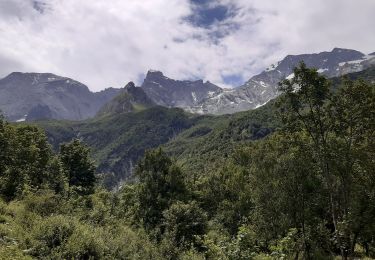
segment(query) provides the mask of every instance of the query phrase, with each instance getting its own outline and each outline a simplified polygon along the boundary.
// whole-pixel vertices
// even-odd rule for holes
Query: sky
[[[43,0],[0,0],[0,77],[4,77],[13,71],[30,72],[48,72],[72,78],[85,84],[94,92],[110,87],[123,87],[129,80],[141,84],[145,75],[149,69],[162,71],[168,77],[181,80],[194,79],[208,80],[222,87],[236,87],[287,55],[328,51],[336,47],[355,49],[366,53],[375,52],[375,0],[223,0]]]

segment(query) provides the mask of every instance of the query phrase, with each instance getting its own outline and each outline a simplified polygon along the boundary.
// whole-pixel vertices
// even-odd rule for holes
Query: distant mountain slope
[[[67,78],[48,73],[25,73],[15,72],[0,80],[0,109],[10,121],[18,121],[44,119],[49,118],[58,119],[81,120],[94,116],[100,108],[117,94],[120,90],[110,88],[97,93],[91,92],[88,87],[77,81]]]
[[[371,54],[367,55],[354,50],[336,48],[329,52],[323,52],[316,54],[289,55],[276,64],[272,65],[260,74],[253,77],[242,86],[213,96],[204,100],[197,106],[190,108],[191,112],[207,114],[225,114],[238,112],[256,108],[263,105],[279,95],[277,88],[278,84],[281,80],[289,77],[293,77],[292,72],[294,67],[303,60],[308,67],[316,68],[319,72],[331,78],[346,74],[363,70],[375,64],[375,55]]]
[[[157,104],[162,106],[171,107],[177,107],[184,108],[194,106],[198,104],[204,99],[218,94],[222,92],[221,88],[209,82],[203,82],[202,80],[192,81],[180,81],[171,79],[163,75],[163,73],[158,71],[148,71],[148,72],[141,86],[149,97]]]
[[[280,120],[277,115],[277,109],[275,104],[278,99],[274,99],[258,109],[220,116],[204,115],[194,115],[185,112],[181,109],[175,108],[154,107],[137,112],[114,114],[110,116],[95,118],[80,122],[62,121],[45,121],[36,123],[46,130],[50,141],[57,150],[60,143],[69,141],[73,138],[80,138],[92,148],[93,154],[99,166],[99,170],[112,178],[107,179],[109,186],[114,185],[119,181],[129,178],[135,165],[146,149],[155,148],[161,145],[172,156],[176,158],[179,164],[185,169],[188,174],[203,173],[213,167],[222,167],[223,160],[239,145],[265,137],[277,129],[281,124]],[[370,82],[375,82],[375,66],[360,72],[348,74],[348,77],[355,79],[362,78]],[[341,80],[334,77],[333,81],[336,88]]]
[[[135,86],[133,82],[129,82],[123,89],[121,89],[120,93],[102,107],[96,115],[101,116],[121,113],[125,113],[143,110],[150,107],[155,106],[155,104],[146,94],[142,88]]]
[[[178,134],[194,125],[202,116],[193,115],[189,114],[178,108],[168,108],[157,106],[144,110],[135,112],[115,114],[103,117],[99,117],[80,122],[66,121],[57,121],[56,120],[35,122],[40,126],[45,129],[51,143],[57,150],[60,143],[69,141],[73,138],[80,138],[91,147],[100,172],[109,173],[109,176],[113,176],[113,184],[130,176],[134,166],[143,155],[145,150],[158,147],[176,137]]]

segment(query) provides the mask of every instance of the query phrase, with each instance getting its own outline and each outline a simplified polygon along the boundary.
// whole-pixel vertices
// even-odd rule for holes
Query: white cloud
[[[182,20],[192,12],[188,0],[111,0],[45,0],[46,6],[43,14],[34,9],[32,0],[0,0],[0,77],[16,70],[21,71],[50,72],[76,79],[86,84],[93,90],[99,90],[111,86],[123,86],[129,80],[137,81],[141,75],[151,68],[161,70],[168,76],[179,79],[202,78],[224,86],[223,76],[240,75],[246,79],[288,54],[308,53],[329,50],[336,46],[356,49],[366,52],[375,51],[374,16],[375,0],[318,0],[314,1],[302,0],[271,1],[253,0],[217,0],[223,4],[230,4],[237,7],[237,14],[228,21],[218,22],[209,29],[195,27]],[[213,41],[209,33],[227,28],[234,23],[240,27]]]

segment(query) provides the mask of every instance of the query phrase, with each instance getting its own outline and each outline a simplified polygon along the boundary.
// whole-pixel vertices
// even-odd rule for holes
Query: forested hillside
[[[257,110],[221,117],[190,115],[178,109],[154,108],[137,112],[103,117],[82,122],[51,121],[43,123],[54,146],[50,145],[44,131],[35,126],[7,123],[3,118],[0,122],[0,259],[324,259],[375,258],[375,88],[370,70],[332,83],[323,76],[301,64],[294,72],[294,78],[280,82],[280,89],[283,93],[278,99]],[[141,159],[132,166],[135,175],[115,192],[103,189],[103,174],[96,174],[94,158],[99,161],[105,158],[110,163],[124,167],[118,159],[126,157]],[[143,153],[144,149],[159,147],[163,147]],[[98,169],[107,169],[103,162]]]
[[[45,129],[50,142],[57,151],[61,142],[69,142],[74,138],[78,138],[91,147],[94,158],[98,167],[98,172],[104,173],[103,177],[107,187],[115,187],[120,181],[130,178],[138,160],[143,156],[145,150],[162,146],[166,152],[177,160],[180,166],[188,171],[201,174],[214,168],[232,153],[235,148],[258,139],[263,138],[281,126],[281,118],[277,104],[284,101],[278,98],[257,109],[224,116],[195,115],[187,113],[180,109],[176,108],[155,107],[131,113],[124,112],[120,113],[112,113],[84,121],[46,121],[35,123]],[[375,82],[375,66],[357,73],[347,74],[348,78],[356,79],[361,78],[369,82]],[[340,89],[342,78],[332,78],[332,90]]]

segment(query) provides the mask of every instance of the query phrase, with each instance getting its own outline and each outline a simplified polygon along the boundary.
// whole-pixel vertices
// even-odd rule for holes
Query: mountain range
[[[375,53],[365,54],[354,50],[335,48],[331,51],[313,54],[289,55],[282,60],[272,65],[259,74],[254,76],[241,86],[231,89],[223,89],[210,82],[181,80],[175,80],[167,77],[160,71],[149,71],[140,87],[136,87],[134,83],[130,83],[123,89],[111,88],[95,93],[90,91],[86,85],[72,79],[48,73],[26,73],[14,72],[0,80],[0,109],[9,121],[31,121],[43,119],[55,119],[82,120],[114,113],[131,112],[157,105],[167,107],[178,107],[192,113],[221,115],[254,109],[262,106],[279,95],[278,84],[282,79],[293,77],[292,70],[299,62],[304,61],[308,67],[314,67],[322,74],[330,78],[364,70],[375,64]]]
[[[230,114],[216,116],[193,114],[186,112],[180,108],[168,108],[160,106],[154,106],[147,109],[136,109],[132,112],[118,113],[111,113],[82,121],[47,120],[35,122],[46,131],[48,138],[53,147],[58,150],[60,144],[78,138],[91,147],[93,157],[97,163],[98,171],[103,176],[105,185],[112,188],[121,183],[125,180],[132,177],[133,169],[146,150],[161,146],[169,155],[173,156],[184,170],[193,174],[208,172],[214,168],[222,167],[221,161],[229,154],[236,149],[238,145],[260,139],[265,137],[279,128],[281,124],[276,105],[278,97],[263,106],[256,109]],[[355,79],[359,78],[375,83],[375,65],[360,72],[347,74],[348,78]],[[331,79],[335,87],[340,85],[341,77]]]
[[[374,53],[367,55],[357,51],[347,49],[335,48],[330,52],[323,52],[315,54],[289,55],[277,63],[272,65],[259,74],[253,77],[240,87],[228,90],[211,97],[204,100],[197,106],[191,108],[191,112],[206,114],[225,114],[254,109],[263,105],[279,95],[278,88],[278,84],[282,79],[293,77],[293,69],[303,60],[308,67],[316,68],[318,72],[330,78],[339,76],[350,73],[361,71],[375,64],[375,57]]]

